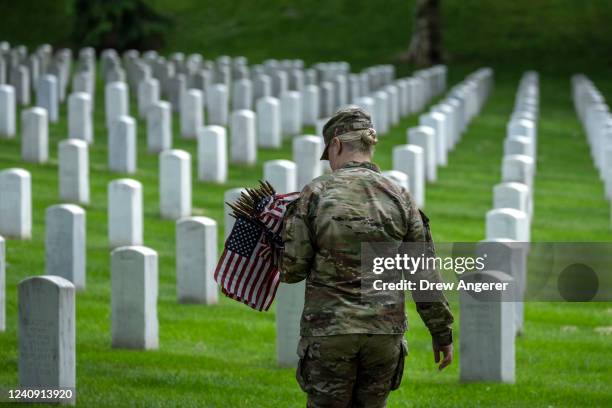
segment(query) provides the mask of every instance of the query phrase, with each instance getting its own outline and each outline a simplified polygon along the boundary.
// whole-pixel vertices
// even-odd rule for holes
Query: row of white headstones
[[[518,160],[521,165],[516,168],[517,155],[535,157],[535,134],[527,129],[535,129],[537,114],[537,81],[529,75],[530,80],[523,81],[517,102],[517,107],[508,128],[508,133],[505,145],[505,157],[502,167],[503,183],[495,188],[494,209],[487,216],[487,240],[508,240],[528,242],[528,221],[527,214],[531,215],[531,191],[521,187],[532,185],[533,169],[529,170],[529,166],[525,167],[529,160]],[[157,348],[156,326],[157,258],[155,251],[144,247],[133,246],[129,248],[120,248],[113,253],[112,271],[119,271],[113,274],[112,287],[131,287],[144,288],[144,297],[145,312],[139,326],[133,321],[113,321],[113,345],[119,347],[142,348]],[[462,315],[474,318],[474,325],[485,323],[489,329],[490,319],[496,319],[500,331],[496,333],[500,342],[486,342],[485,346],[497,345],[496,356],[503,356],[498,359],[493,359],[493,364],[473,363],[479,359],[465,359],[462,369],[462,378],[467,381],[480,380],[514,381],[513,359],[503,358],[504,355],[514,354],[514,348],[507,344],[508,334],[518,330],[522,321],[516,314],[519,309],[504,307],[504,303],[500,303],[498,312],[493,311],[487,304],[486,319],[482,313],[484,309],[480,306],[478,314],[472,307],[469,313],[463,312]],[[211,278],[212,270],[216,256],[216,225],[214,221],[199,217],[180,220],[177,224],[177,249],[182,246],[180,236],[184,236],[185,245],[191,245],[191,256],[204,255],[192,263],[196,276],[202,276],[201,266],[206,265],[204,274],[209,277],[208,282],[200,280],[201,285],[193,287],[196,297],[208,293],[216,298],[216,286]],[[302,301],[292,296],[283,301],[282,289],[279,294],[279,309],[277,313],[279,356],[279,365],[292,365],[291,361],[283,364],[282,351],[286,349],[288,353],[288,360],[292,360],[295,348],[292,343],[297,342],[297,329]],[[73,246],[81,241],[84,253],[84,212],[74,211],[76,206],[65,205],[50,207],[48,214],[51,220],[47,222],[47,231],[62,229],[57,225],[77,225],[75,234],[67,245]],[[264,167],[271,177],[264,177],[276,182],[278,190],[282,190],[283,179],[286,186],[295,185],[295,177],[291,177],[292,165],[285,165],[276,170],[278,162],[268,162]],[[487,85],[474,87],[472,92],[464,94],[474,98],[472,108],[468,108],[470,97],[463,99],[466,114],[465,127],[470,117],[478,112],[489,88],[486,81],[482,80],[476,85]],[[422,144],[422,153],[420,174],[427,174],[426,152],[437,152],[436,143],[439,139],[439,132],[435,129],[420,129],[424,133],[430,135],[430,140]],[[466,335],[462,343],[462,352],[468,354],[472,349],[481,351],[487,348],[473,347],[473,342]],[[48,280],[58,287],[71,287],[51,276]],[[453,133],[442,132],[445,136],[446,146],[452,146]],[[507,273],[525,272],[524,267],[509,268]],[[469,366],[476,367],[476,377],[470,377],[475,373],[463,368]],[[84,265],[84,255],[72,264]],[[200,298],[192,299],[188,295],[182,300],[201,302]],[[61,217],[70,218],[74,216],[78,220],[60,221]],[[193,230],[191,236],[186,232],[181,234],[180,229]],[[20,298],[28,299],[28,292],[24,287],[24,294]],[[131,275],[125,270],[136,271],[136,275]],[[73,283],[78,286],[78,279],[72,277]],[[503,276],[497,274],[494,278],[504,280]],[[177,252],[177,263],[183,258]],[[451,93],[450,99],[457,97],[457,93]],[[408,135],[414,134],[415,129],[410,129]],[[279,173],[290,173],[277,178]],[[401,183],[406,181],[404,177],[399,177]],[[535,83],[536,91],[523,89],[532,89]],[[435,165],[444,165],[442,160]],[[177,270],[186,270],[177,265]],[[461,308],[467,307],[464,300]],[[296,307],[292,308],[289,303],[294,303]],[[466,343],[471,346],[464,350]],[[57,211],[57,216],[49,215]],[[180,292],[180,279],[177,283]],[[284,314],[281,305],[286,307]],[[533,122],[527,125],[526,120]],[[437,130],[448,128],[443,126]],[[469,325],[466,318],[464,324]],[[471,333],[466,329],[463,333]],[[298,294],[304,291],[298,289]],[[203,246],[208,250],[202,251]],[[63,304],[58,300],[57,305]],[[291,191],[291,187],[284,190]],[[524,191],[529,193],[526,197]],[[195,282],[191,281],[189,287]],[[24,361],[24,366],[29,362]]]
[[[46,276],[25,279],[19,284],[20,319],[20,383],[24,386],[48,385],[74,386],[75,366],[74,288],[85,289],[85,211],[74,204],[61,204],[48,208],[46,215]],[[114,248],[111,267],[113,294],[112,342],[114,347],[151,349],[158,347],[157,328],[157,255],[154,250],[142,246],[142,186],[136,180],[120,179],[109,183],[109,240]],[[180,218],[177,223],[177,284],[180,300],[185,302],[216,303],[216,286],[211,276],[216,259],[216,222],[204,217],[185,217],[179,214],[168,218]],[[24,169],[9,169],[0,173],[0,233],[9,237],[26,239],[31,236],[31,177]],[[83,203],[88,202],[88,168],[87,141],[69,139],[61,146],[72,146],[75,154],[60,157],[60,167],[66,162],[70,171],[60,171],[60,183],[69,186],[61,191],[71,191],[65,201]],[[190,175],[185,175],[190,166],[178,165],[166,184],[177,185],[178,208],[190,195]],[[33,133],[46,136],[47,123],[45,117],[48,111],[44,108],[33,108],[42,111],[43,120],[38,122]],[[185,155],[166,149],[160,155],[184,164]],[[438,86],[428,89],[420,103],[424,106],[436,93]],[[42,330],[60,341],[50,344],[47,337],[34,335]],[[2,240],[1,275],[4,285],[4,240]],[[460,103],[460,108],[465,109],[467,96],[475,92],[471,87]],[[164,162],[163,158],[160,162],[160,184],[163,185]],[[2,287],[2,326],[4,330],[4,287]],[[319,140],[319,149],[312,159],[318,159],[321,150]],[[34,162],[41,162],[41,155],[35,154]],[[397,104],[388,103],[392,108],[393,112],[398,110]],[[10,96],[10,87],[5,85],[4,89]],[[427,80],[427,85],[439,83]],[[142,294],[136,300],[134,293]],[[399,98],[387,98],[393,102]],[[29,130],[27,124],[22,131]],[[160,191],[168,192],[163,186]]]
[[[58,151],[60,190],[60,198],[65,201],[82,204],[89,204],[89,165],[87,143],[93,143],[92,112],[91,98],[95,92],[95,69],[91,61],[95,56],[90,49],[83,49],[80,53],[82,71],[75,73],[73,88],[76,92],[68,97],[69,138],[59,143]],[[379,128],[398,123],[400,114],[414,113],[445,87],[446,67],[440,66],[421,71],[414,78],[400,79],[393,84],[387,83],[392,79],[386,66],[368,68],[360,77],[360,91],[387,84],[384,90],[377,90],[375,97],[362,97],[352,92],[358,100],[385,120],[374,122]],[[48,161],[48,120],[57,121],[58,105],[68,79],[62,79],[63,68],[57,78],[48,74],[40,77],[37,95],[38,107],[22,111],[22,155],[25,162],[44,163]],[[130,173],[136,172],[136,128],[134,119],[126,115],[129,111],[128,86],[122,82],[109,82],[106,87],[105,108],[109,135],[108,166],[111,171]],[[174,219],[191,215],[191,191],[190,156],[187,152],[169,149],[167,142],[155,142],[150,150],[154,152],[160,151],[160,210],[162,217]],[[224,183],[227,179],[227,140],[225,128],[219,125],[203,126],[202,102],[190,104],[186,95],[181,95],[181,112],[190,111],[188,128],[193,129],[198,140],[198,174],[200,180]],[[236,164],[249,163],[256,158],[256,146],[251,141],[262,139],[254,127],[255,113],[242,109],[233,113],[230,125],[231,143],[231,162]],[[320,137],[301,137],[294,140],[294,155],[299,166],[298,185],[302,185],[317,175],[321,167],[313,154],[320,145]],[[150,98],[139,98],[139,111],[148,113],[147,140],[171,141],[170,109],[154,110]],[[15,138],[15,93],[12,85],[1,85],[0,90],[0,138]],[[15,219],[9,210],[0,225],[6,235],[28,237],[31,224],[28,210]],[[106,50],[102,55],[102,64],[106,79],[113,79],[112,69],[121,69],[117,54],[112,50]],[[279,147],[282,131],[277,108],[271,117],[267,117],[265,108],[259,124],[274,127],[278,144],[263,147]],[[127,68],[138,63],[145,67],[149,67],[128,51]],[[143,70],[140,87],[151,81],[150,70]],[[222,103],[213,98],[209,110],[227,104],[227,98],[222,98]],[[338,69],[334,64],[322,65],[325,74]],[[283,106],[273,97],[263,96],[257,103],[272,98],[274,107]],[[71,59],[62,50],[62,68]],[[47,47],[42,47],[35,55],[48,53]],[[326,119],[316,119],[317,127],[321,127]],[[156,101],[159,97],[159,89],[151,97]],[[301,131],[302,121],[297,119],[297,127]],[[142,236],[136,232],[130,231],[129,236]],[[14,54],[26,58],[18,49]],[[342,101],[337,91],[334,100]],[[288,115],[299,119],[299,108],[295,115]],[[88,80],[80,80],[84,72]],[[219,122],[225,124],[226,119]]]
[[[495,189],[495,208],[487,216],[487,239],[528,242],[532,202],[531,191],[513,184],[532,185],[535,151],[535,121],[537,117],[537,79],[531,74],[524,78],[517,99],[517,107],[509,124],[502,169],[503,183]],[[113,347],[146,348],[157,348],[157,318],[156,314],[157,282],[157,256],[154,250],[138,246],[138,240],[142,241],[142,187],[133,180],[117,180],[109,186],[109,214],[113,203],[128,202],[127,207],[120,205],[121,209],[128,208],[128,228],[119,228],[117,236],[127,239],[129,247],[116,249],[113,253],[113,278],[112,286],[122,288],[130,287],[144,289],[142,303],[145,307],[142,322],[113,320]],[[444,165],[446,155],[458,140],[456,129],[464,130],[471,118],[477,114],[490,89],[490,70],[481,70],[459,87],[454,88],[447,100],[432,108],[431,114],[421,116],[422,126],[408,130],[408,139],[413,145],[399,146],[393,155],[406,149],[420,156],[409,170],[411,178],[421,179],[417,186],[436,179],[436,166]],[[187,251],[196,262],[191,262],[191,272],[200,285],[188,279],[186,288],[195,290],[194,298],[186,294],[182,301],[193,301],[207,303],[216,301],[216,286],[211,276],[216,258],[216,224],[212,220],[201,217],[180,220],[177,224],[177,272],[184,269],[189,277],[189,266],[183,269],[180,265],[181,235],[188,247]],[[47,214],[47,266],[61,271],[82,269],[83,273],[70,276],[75,286],[84,288],[84,211],[75,205],[51,206]],[[290,289],[279,291],[277,314],[279,365],[294,365],[300,310],[303,303],[303,289],[295,285]],[[264,164],[265,178],[271,180],[280,191],[292,191],[297,182],[295,163],[274,161]],[[504,332],[500,332],[500,342],[509,327],[519,328],[522,317],[514,324],[516,313],[514,308],[501,315]],[[456,103],[461,113],[453,119],[452,110],[449,115],[434,115],[438,109],[445,111],[444,102]],[[513,366],[500,364],[500,381],[514,381]],[[406,173],[396,170],[388,175],[411,189]],[[490,380],[488,371],[479,366],[477,378],[471,378],[468,370],[463,378],[467,381],[477,379]],[[49,254],[66,253],[66,247],[71,255],[68,266],[61,264],[64,260]],[[73,232],[70,239],[62,242],[54,237],[65,235],[66,229]],[[136,307],[124,298],[118,307]],[[497,350],[499,355],[513,351],[513,347]],[[315,161],[320,153],[320,145],[311,156]],[[512,274],[521,270],[509,268],[508,272]],[[181,294],[181,282],[177,277],[177,285]],[[52,246],[61,242],[60,249],[56,250]],[[122,198],[122,190],[128,191],[127,195]],[[132,233],[140,229],[140,237]],[[508,364],[509,359],[496,360]],[[109,239],[113,236],[109,224]],[[480,316],[474,313],[466,313],[471,316]],[[287,359],[282,358],[287,350]],[[135,276],[128,273],[135,270]],[[412,159],[402,160],[402,164]],[[54,285],[59,283],[53,278]]]
[[[127,75],[115,50],[107,50],[102,53],[101,65],[105,81],[105,103],[106,123],[109,134],[109,168],[130,174],[136,171],[135,120],[129,116],[130,86],[138,91],[138,113],[147,123],[147,150],[155,154],[172,147],[172,109],[180,112],[181,134],[184,139],[195,139],[204,125],[204,107],[207,112],[208,125],[227,126],[229,121],[232,134],[230,155],[232,162],[252,164],[256,161],[256,147],[280,147],[283,135],[298,135],[304,125],[315,125],[317,119],[331,115],[336,108],[360,97],[371,96],[374,102],[373,118],[379,134],[385,134],[390,126],[399,120],[399,115],[421,110],[430,92],[438,92],[445,87],[446,68],[442,66],[415,72],[413,77],[394,80],[394,70],[389,66],[373,66],[358,74],[350,74],[346,63],[316,64],[317,69],[282,68],[282,61],[268,60],[266,65],[246,66],[246,59],[240,57],[233,60],[221,57],[208,69],[200,69],[203,63],[193,55],[184,62],[179,56],[170,61],[148,51],[140,59],[137,52],[127,52],[124,56]],[[58,65],[57,75],[47,73],[39,76],[36,92],[36,105],[47,110],[47,116],[39,109],[29,110],[22,114],[24,129],[21,137],[29,143],[22,143],[24,160],[46,162],[48,155],[45,121],[55,123],[59,118],[59,103],[64,101],[71,58],[69,51],[61,49],[51,67]],[[91,49],[83,49],[79,54],[79,69],[73,77],[73,92],[68,99],[69,137],[93,143],[93,126],[91,118],[95,93],[95,55]],[[0,87],[0,137],[13,137],[15,133],[15,101],[25,105],[30,101],[19,96],[24,93],[29,95],[22,82],[14,81],[13,87],[6,85]],[[226,162],[215,162],[200,169],[199,179],[222,182],[227,178]],[[215,157],[227,157],[221,145],[214,137],[203,137],[208,142],[210,138],[217,149]],[[212,70],[215,77],[197,81],[201,74]],[[30,57],[40,56],[42,62],[47,54],[40,49]],[[180,73],[183,68],[195,66],[191,75]],[[17,73],[29,67],[20,65],[10,70]],[[230,63],[238,79],[232,82]],[[171,102],[161,100],[162,90]],[[295,62],[289,67],[304,65]]]
[[[206,99],[201,89],[185,89],[184,74],[179,74],[180,83],[168,91],[169,95],[178,94],[178,101],[173,104],[160,100],[160,80],[150,77],[151,69],[142,71],[142,77],[138,85],[138,109],[140,117],[146,118],[147,150],[151,153],[159,153],[172,148],[172,107],[179,106],[182,137],[189,139],[198,139],[198,180],[222,183],[227,182],[228,144],[224,128],[229,123],[230,132],[229,157],[231,164],[254,164],[257,159],[257,147],[278,148],[282,142],[282,135],[298,135],[304,124],[316,125],[336,106],[343,106],[348,98],[369,108],[376,128],[381,135],[386,133],[391,125],[397,124],[400,116],[419,111],[430,98],[445,88],[446,68],[442,66],[420,71],[411,78],[400,79],[392,83],[386,66],[376,66],[368,69],[359,76],[361,82],[351,81],[351,93],[347,92],[346,81],[325,81],[318,85],[303,86],[301,91],[280,90],[278,97],[271,96],[270,80],[266,81],[262,97],[253,102],[251,79],[244,78],[227,85],[221,83],[207,86]],[[129,116],[129,86],[107,73],[104,77],[112,81],[105,86],[105,109],[108,134],[108,166],[111,171],[133,174],[137,169],[137,147],[136,120]],[[92,118],[95,89],[95,68],[76,72],[73,87],[75,92],[68,97],[68,140],[60,144],[60,160],[64,165],[65,173],[74,173],[82,178],[87,175],[82,170],[87,154],[82,143],[73,142],[80,139],[92,144],[94,132]],[[59,103],[66,80],[50,74],[41,76],[37,89],[37,106],[23,111],[21,141],[23,160],[42,164],[48,161],[48,122],[58,122]],[[16,93],[13,85],[0,85],[0,138],[14,138],[16,131]],[[76,191],[65,193],[78,195],[77,202],[87,203],[89,192],[86,181],[81,180]],[[228,115],[228,86],[233,87],[232,105],[242,107]],[[121,64],[108,52],[104,61],[111,71],[118,66],[109,63]],[[90,54],[85,53],[79,67],[93,67]],[[206,102],[208,126],[204,126],[204,98]],[[261,73],[254,80],[269,79],[268,75]],[[258,107],[256,112],[246,109],[254,103]],[[285,71],[273,71],[271,78],[276,75]]]
[[[460,292],[461,331],[460,348],[460,379],[465,382],[482,381],[515,383],[515,336],[523,331],[524,311],[523,302],[526,282],[531,220],[533,215],[533,193],[537,154],[537,129],[539,109],[539,82],[537,72],[528,72],[523,75],[517,94],[513,113],[507,125],[501,172],[503,182],[493,187],[493,209],[486,214],[486,239],[476,245],[475,255],[486,258],[486,270],[472,273],[465,279],[483,282],[510,283],[508,291],[495,293],[495,298],[490,297],[484,302],[468,292]]]
[[[610,202],[610,226],[612,229],[612,116],[602,94],[592,82],[585,75],[579,74],[572,77],[572,93],[575,109],[586,133],[592,159],[599,173],[599,177],[604,182],[606,199]]]

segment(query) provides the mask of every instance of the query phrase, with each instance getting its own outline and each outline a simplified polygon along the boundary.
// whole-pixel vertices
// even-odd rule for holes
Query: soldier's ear
[[[333,146],[335,146],[337,150],[336,153],[336,155],[340,156],[342,149],[342,144],[338,137],[334,137],[331,142]]]

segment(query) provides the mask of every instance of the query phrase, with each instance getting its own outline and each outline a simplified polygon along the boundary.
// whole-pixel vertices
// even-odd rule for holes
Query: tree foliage
[[[164,45],[164,35],[171,21],[165,16],[159,13],[142,0],[74,0],[74,15],[73,40],[78,47],[91,46],[98,49],[113,48],[118,50],[135,49],[158,49]]]

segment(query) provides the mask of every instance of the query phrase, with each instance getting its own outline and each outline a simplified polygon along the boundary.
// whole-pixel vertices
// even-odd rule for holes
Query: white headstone
[[[22,111],[22,132],[21,147],[22,159],[25,161],[38,164],[47,162],[48,158],[48,118],[46,109],[38,107],[35,107]]]
[[[213,278],[217,260],[217,224],[213,219],[205,217],[189,217],[177,221],[176,228],[176,254],[177,294],[179,303],[187,303],[216,304],[218,300],[217,284]]]
[[[443,166],[447,165],[448,140],[446,118],[443,114],[435,112],[431,112],[420,116],[420,125],[433,129],[435,136],[435,141],[436,159],[437,165]]]
[[[172,148],[172,116],[171,105],[165,101],[159,101],[150,105],[147,114],[147,139],[148,151],[151,153],[158,153]]]
[[[510,295],[515,308],[515,326],[517,335],[522,333],[524,318],[524,294],[526,286],[527,249],[527,244],[519,243],[515,241],[506,239],[496,239],[494,240],[482,241],[477,244],[476,249],[476,256],[485,258],[484,264],[487,270],[496,270],[510,275],[514,280],[514,291]]]
[[[323,118],[318,120],[317,121],[315,127],[315,134],[323,139],[323,130],[326,124],[330,119],[331,118]]]
[[[118,179],[109,183],[108,188],[108,223],[109,243],[111,248],[122,246],[137,245],[142,245],[143,241],[143,213],[142,186],[140,182],[132,179]]]
[[[456,126],[459,131],[457,135],[458,135],[459,139],[467,127],[468,119],[468,115],[466,111],[466,105],[465,97],[455,94],[447,101],[455,107],[458,113]]]
[[[213,125],[200,128],[198,131],[198,145],[197,149],[198,153],[198,179],[202,181],[209,181],[217,183],[225,183],[227,179],[228,168],[227,159],[227,140],[225,128]]]
[[[412,98],[412,105],[415,113],[422,110],[425,102],[425,94],[426,90],[423,81],[422,77],[416,76],[412,78],[414,82],[413,83],[414,88],[411,94]]]
[[[197,89],[189,89],[185,94],[183,98],[182,107],[180,114],[181,134],[183,138],[190,139],[196,139],[198,129],[203,125],[203,92]]]
[[[118,82],[125,82],[127,78],[126,79],[126,74],[124,69],[119,66],[113,66],[106,70],[102,70],[105,72],[105,82],[109,83]]]
[[[409,113],[415,113],[418,111],[417,100],[418,99],[417,92],[418,92],[417,81],[415,78],[411,77],[406,79],[408,104],[409,108]]]
[[[511,119],[512,121],[521,119],[525,119],[533,122],[535,127],[536,125],[537,127],[536,119],[537,121],[537,115],[532,111],[520,110],[516,110],[511,114]]]
[[[361,97],[356,99],[353,103],[358,106],[365,110],[372,118],[374,114],[375,116],[375,102],[373,98],[369,97]]]
[[[191,215],[192,203],[191,170],[191,157],[188,152],[181,150],[166,150],[160,154],[159,161],[159,179],[160,211],[161,217],[174,220]]]
[[[19,316],[19,385],[23,388],[74,388],[76,384],[76,349],[75,288],[73,284],[60,276],[36,276],[22,280],[18,286]]]
[[[396,85],[398,88],[398,96],[399,112],[401,117],[407,117],[410,113],[410,103],[408,86],[407,81],[403,79],[396,80]]]
[[[610,167],[610,163],[609,150],[612,149],[612,115],[610,115],[599,130],[597,138],[599,139],[592,150],[595,164],[599,170],[599,174],[602,181],[605,181],[608,167]]]
[[[454,113],[453,116],[453,126],[454,130],[453,135],[454,137],[452,146],[454,147],[460,140],[462,136],[463,130],[463,114],[461,102],[455,98],[450,98],[445,101],[450,106]]]
[[[7,139],[14,138],[16,131],[16,103],[14,86],[4,84],[0,84],[0,139]]]
[[[256,102],[257,115],[258,119],[257,122],[258,132],[257,136],[258,146],[268,148],[277,148],[281,147],[282,141],[280,103],[278,99],[270,96],[261,98]]]
[[[303,121],[305,125],[314,126],[316,122],[319,117],[319,107],[320,101],[319,90],[318,86],[314,85],[307,85],[302,92],[302,111]]]
[[[393,148],[393,169],[404,173],[408,176],[410,193],[414,198],[417,206],[422,208],[425,204],[425,153],[422,147],[414,145],[401,145]]]
[[[394,85],[389,85],[385,87],[385,92],[386,90],[388,96],[389,116],[390,123],[394,125],[398,125],[400,118],[400,114],[399,99],[398,88]]]
[[[253,94],[252,85],[251,80],[245,78],[234,82],[232,92],[232,110],[240,110],[244,109],[248,110],[252,110]]]
[[[254,165],[257,159],[256,122],[255,112],[247,110],[240,110],[232,113],[231,117],[230,130],[231,137],[230,142],[230,159],[232,163]]]
[[[235,222],[235,218],[231,215],[232,211],[230,207],[226,203],[234,203],[240,196],[241,192],[246,191],[244,188],[236,188],[225,191],[224,196],[224,239],[226,241],[230,234]]]
[[[434,182],[437,180],[436,139],[435,133],[432,128],[424,126],[418,126],[420,127],[409,128],[407,134],[408,132],[407,142],[420,147],[424,150],[425,158],[424,156],[425,162],[426,177],[429,182]]]
[[[36,105],[47,110],[49,121],[52,123],[56,123],[59,118],[59,97],[58,93],[59,89],[57,78],[53,75],[48,74],[40,78],[37,88],[37,101]]]
[[[122,82],[110,82],[105,87],[105,101],[106,123],[107,128],[110,128],[115,120],[120,116],[129,115],[129,99],[128,88],[126,84]]]
[[[272,91],[274,96],[279,97],[288,90],[288,77],[286,72],[282,71],[275,71],[272,76]]]
[[[119,116],[111,128],[109,133],[108,144],[108,162],[109,170],[116,172],[131,174],[136,173],[137,163],[136,123],[133,117],[125,116]]]
[[[304,73],[301,68],[295,68],[291,70],[289,78],[289,89],[302,92],[304,88],[305,82]]]
[[[345,75],[337,75],[334,80],[335,90],[335,104],[336,110],[343,106],[347,104],[348,96],[348,91],[347,80]]]
[[[139,117],[143,119],[147,118],[147,113],[148,109],[152,104],[157,103],[160,99],[160,92],[159,81],[154,78],[146,78],[139,83],[138,88],[138,107]]]
[[[111,331],[113,348],[144,349],[157,349],[159,344],[158,333],[157,303],[158,291],[158,257],[156,252],[150,248],[139,246],[125,246],[113,250],[111,254],[111,310],[112,320]]]
[[[323,150],[323,142],[322,137],[307,135],[305,136],[296,137],[293,141],[293,160],[296,164],[297,168],[297,189],[300,190],[314,179],[322,174],[322,169],[320,160]]]
[[[226,126],[228,122],[229,99],[227,87],[222,84],[214,84],[207,93],[206,96],[207,120],[208,124],[213,125]]]
[[[504,141],[504,156],[515,155],[524,155],[535,159],[535,150],[533,141],[527,137],[521,136],[512,136]]]
[[[511,120],[507,125],[507,137],[510,138],[517,136],[523,136],[535,141],[537,138],[535,126],[534,122],[526,119]]]
[[[16,92],[16,99],[18,103],[22,106],[26,106],[30,104],[30,90],[29,71],[27,67],[22,65],[18,67],[15,71],[14,76],[14,81],[11,83],[14,85]]]
[[[60,276],[71,282],[77,290],[84,290],[86,285],[86,243],[85,212],[81,207],[71,204],[59,204],[47,208],[45,219],[45,244],[46,274]]]
[[[0,234],[6,238],[27,239],[31,237],[32,220],[31,183],[31,177],[29,172],[22,169],[13,168],[0,171]]]
[[[266,75],[257,75],[253,82],[253,92],[254,100],[257,101],[261,98],[268,97],[272,96],[272,91],[271,78]]]
[[[455,145],[456,140],[455,131],[456,133],[455,126],[456,121],[455,117],[456,113],[455,108],[451,105],[447,103],[442,103],[433,107],[432,106],[432,111],[440,113],[444,116],[444,120],[446,127],[445,131],[446,137],[446,148],[447,152],[453,149]]]
[[[326,81],[321,83],[319,88],[320,102],[320,116],[327,117],[333,115],[335,106],[334,93],[334,84]]]
[[[608,200],[612,201],[612,146],[605,147],[602,170],[603,168],[603,176],[605,187],[605,193]]]
[[[486,215],[486,240],[501,239],[509,239],[523,243],[530,242],[529,222],[527,214],[520,210],[509,208],[500,208],[491,210]]]
[[[360,80],[358,74],[349,74],[348,79],[348,102],[353,101],[360,97],[361,95],[361,89]]]
[[[299,134],[302,129],[302,104],[300,92],[294,91],[288,91],[281,94],[280,99],[281,121],[282,134],[293,136]]]
[[[81,92],[70,94],[68,101],[68,138],[85,140],[88,144],[93,142],[92,112],[91,99],[88,93]]]
[[[180,112],[182,109],[182,104],[184,96],[186,92],[186,83],[185,74],[177,73],[176,75],[168,80],[168,86],[167,90],[168,100],[171,105],[172,110],[175,112]]]
[[[288,160],[273,160],[264,162],[263,169],[263,179],[269,182],[274,188],[277,193],[284,194],[296,191],[296,176],[297,172],[295,163]]]
[[[525,184],[513,182],[508,182],[502,183],[496,185],[493,190],[494,194],[493,207],[494,209],[507,208],[511,208],[519,210],[529,214],[530,210],[529,202],[530,200],[530,194],[529,187]]]
[[[82,92],[86,93],[90,96],[92,105],[92,110],[94,103],[94,95],[95,87],[93,78],[93,74],[88,71],[79,71],[74,74],[73,79],[73,84],[72,89],[73,93],[77,93]]]
[[[296,367],[298,362],[298,357],[296,352],[300,335],[300,322],[304,304],[305,290],[305,281],[291,284],[280,283],[276,295],[276,311],[275,315],[276,323],[276,340],[277,362],[278,366],[283,367]]]
[[[40,62],[38,56],[34,55],[32,55],[28,57],[27,64],[29,69],[30,77],[30,82],[34,84],[37,84],[40,77]],[[2,69],[0,66],[0,70]]]
[[[533,181],[533,175],[534,161],[531,157],[523,155],[510,155],[508,156],[504,156],[502,163],[502,181],[507,182],[517,182],[525,184],[531,188]]]
[[[60,142],[58,148],[59,193],[60,199],[64,201],[85,204],[89,203],[90,194],[89,183],[89,161],[88,146],[86,142],[82,140],[72,139],[67,139]]]
[[[461,334],[460,341],[460,381],[465,382],[496,382],[515,383],[515,342],[514,309],[513,303],[508,301],[509,294],[504,292],[493,292],[487,293],[486,300],[481,300],[476,296],[472,296],[472,292],[460,291],[460,330]],[[468,282],[507,283],[509,287],[514,284],[513,278],[505,273],[497,271],[485,271],[466,274],[463,278]]]
[[[373,96],[374,104],[374,108],[372,114],[372,120],[374,127],[376,131],[379,135],[384,135],[388,133],[389,129],[389,125],[388,96],[386,92],[382,91],[377,91]]]

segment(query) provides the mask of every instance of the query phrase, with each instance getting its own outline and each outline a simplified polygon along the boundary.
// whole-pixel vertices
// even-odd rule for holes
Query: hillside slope
[[[165,51],[202,52],[207,58],[223,54],[244,55],[255,61],[271,58],[302,58],[309,62],[325,60],[346,60],[360,67],[375,63],[392,62],[407,46],[411,32],[413,0],[227,0],[146,0],[150,4],[173,20],[173,25],[167,35]],[[533,68],[568,73],[576,69],[589,71],[610,67],[612,56],[609,52],[612,41],[612,2],[605,0],[442,0],[444,42],[449,62],[476,62],[480,65],[511,66],[518,69]],[[47,42],[57,45],[71,45],[70,32],[72,25],[71,0],[28,0],[20,2],[0,0],[0,39],[32,46]]]

